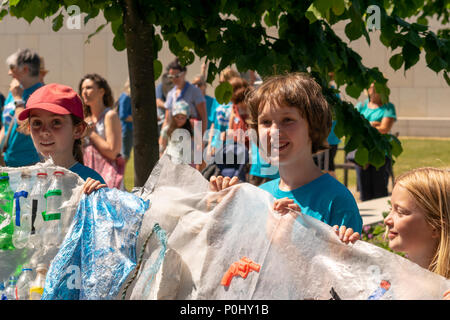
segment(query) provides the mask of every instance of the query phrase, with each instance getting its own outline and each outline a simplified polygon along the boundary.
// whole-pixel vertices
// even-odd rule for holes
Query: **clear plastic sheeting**
[[[136,241],[144,213],[149,208],[149,203],[129,193],[114,189],[101,189],[88,196],[84,195],[74,218],[73,224],[52,263],[47,276],[42,300],[65,299],[63,300],[114,299],[118,294],[121,286],[129,274],[136,267]]]
[[[126,298],[131,299],[360,299],[442,299],[443,293],[450,288],[450,281],[424,269],[406,259],[363,241],[347,245],[340,242],[331,227],[313,218],[300,214],[295,218],[290,214],[281,216],[271,210],[274,199],[270,194],[248,183],[240,184],[217,193],[209,191],[209,184],[199,172],[187,165],[173,163],[168,156],[163,155],[143,188],[133,191],[142,198],[151,200],[150,212],[144,216],[136,250],[145,249],[139,272],[128,280],[133,284],[126,290]],[[154,225],[158,225],[166,232],[165,247],[161,239],[153,234]],[[165,257],[161,263],[161,251]]]
[[[16,190],[23,184],[21,183],[24,176],[28,176],[32,186],[35,186],[37,181],[37,173],[46,173],[50,179],[55,171],[60,171],[64,172],[61,194],[62,198],[62,203],[59,221],[61,225],[59,242],[52,245],[45,245],[42,240],[42,236],[45,232],[46,225],[41,211],[45,209],[45,199],[44,194],[34,200],[39,199],[38,211],[35,206],[33,213],[33,233],[24,241],[20,247],[16,247],[12,246],[8,249],[0,250],[0,281],[5,281],[25,264],[34,269],[38,264],[42,263],[49,266],[52,260],[58,251],[61,243],[70,226],[82,194],[82,188],[84,181],[76,174],[62,167],[55,166],[50,159],[44,163],[39,163],[32,166],[13,168],[9,167],[0,167],[2,174],[8,173],[9,182],[12,192],[19,194],[22,190]],[[33,207],[30,190],[27,190],[28,196],[20,198],[20,202],[14,199],[14,206],[11,215],[14,225],[14,230],[18,231],[17,224],[20,223],[21,228],[25,226],[23,217],[30,216]],[[5,222],[6,213],[3,206],[0,213],[2,216],[0,221]],[[22,206],[18,213],[17,206],[18,202]],[[0,232],[5,231],[2,224]],[[2,204],[5,199],[2,199]]]

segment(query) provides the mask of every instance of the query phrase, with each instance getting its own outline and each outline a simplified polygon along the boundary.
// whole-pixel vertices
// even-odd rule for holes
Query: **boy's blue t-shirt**
[[[251,165],[249,174],[255,176],[264,178],[273,179],[279,178],[278,167],[272,166],[263,159],[260,154],[258,148],[255,143],[251,142]]]
[[[7,166],[12,167],[16,167],[32,165],[40,161],[39,155],[34,146],[31,136],[21,133],[17,131],[18,127],[17,121],[13,121],[15,112],[14,99],[10,91],[7,98],[5,101],[5,107],[2,116],[2,122],[5,128],[5,137],[11,124],[13,125],[8,142],[8,147],[4,154],[4,160]],[[38,83],[24,90],[22,97],[22,99],[26,102],[31,94],[43,85],[42,83]]]
[[[362,233],[362,219],[358,207],[354,198],[350,191],[342,184],[337,180],[328,174],[324,174],[311,182],[292,191],[283,191],[279,189],[279,185],[280,179],[276,179],[263,184],[259,187],[273,195],[277,199],[288,197],[300,206],[302,213],[313,217],[331,226],[336,225],[350,227],[356,232]]]
[[[87,180],[89,177],[95,180],[99,180],[101,183],[106,184],[104,180],[99,173],[98,173],[94,170],[78,162],[68,169],[69,170],[79,175],[83,180]]]

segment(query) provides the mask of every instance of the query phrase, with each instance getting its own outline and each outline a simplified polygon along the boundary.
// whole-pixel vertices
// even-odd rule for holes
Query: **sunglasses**
[[[178,78],[185,72],[181,72],[175,75],[167,75],[167,78],[171,79]]]

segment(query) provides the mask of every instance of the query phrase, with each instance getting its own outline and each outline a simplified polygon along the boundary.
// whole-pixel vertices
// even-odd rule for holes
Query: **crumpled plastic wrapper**
[[[63,197],[62,214],[61,218],[63,223],[61,242],[70,226],[80,200],[82,193],[82,188],[85,182],[78,175],[67,169],[54,165],[51,159],[45,162],[30,166],[14,168],[10,167],[1,167],[0,172],[7,172],[10,178],[9,180],[11,189],[15,192],[21,180],[21,175],[24,170],[31,175],[31,181],[33,185],[36,181],[36,174],[39,172],[47,172],[49,181],[54,171],[64,171],[63,184]],[[28,246],[21,249],[7,250],[0,250],[0,281],[6,281],[16,270],[19,266],[26,266],[34,269],[40,263],[45,263],[48,267],[59,249],[59,245],[55,246],[51,246],[35,245],[31,239]]]
[[[331,227],[314,218],[297,213],[282,216],[271,210],[274,198],[268,193],[246,182],[219,192],[209,192],[209,184],[199,172],[187,165],[173,163],[168,156],[163,156],[155,167],[145,186],[134,190],[135,194],[151,202],[149,213],[144,216],[138,242],[137,248],[143,255],[142,266],[128,278],[132,285],[126,288],[127,299],[280,299],[357,299],[361,300],[420,299],[442,299],[443,293],[450,288],[450,281],[423,268],[400,256],[363,241],[347,245],[340,242]],[[249,264],[238,264],[244,256],[260,268],[248,269]],[[155,233],[155,226],[160,227],[165,233]],[[228,279],[228,285],[223,285],[222,281]]]
[[[42,300],[97,300],[114,299],[119,292],[121,286],[129,274],[136,267],[136,243],[143,216],[149,205],[148,201],[144,201],[130,193],[114,189],[105,189],[97,191],[88,196],[83,195],[72,224],[58,253],[53,260],[46,279]]]

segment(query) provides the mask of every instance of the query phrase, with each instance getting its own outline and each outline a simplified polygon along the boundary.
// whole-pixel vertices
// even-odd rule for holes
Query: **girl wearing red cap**
[[[20,113],[19,118],[20,122],[28,119],[26,126],[30,132],[35,147],[40,154],[47,158],[51,157],[56,165],[66,168],[76,173],[87,182],[84,187],[84,192],[88,194],[103,187],[106,187],[104,180],[97,172],[83,165],[83,156],[81,146],[81,139],[88,124],[84,123],[83,106],[81,99],[73,89],[67,86],[53,83],[44,86],[35,91],[30,97],[27,102],[25,110]]]

